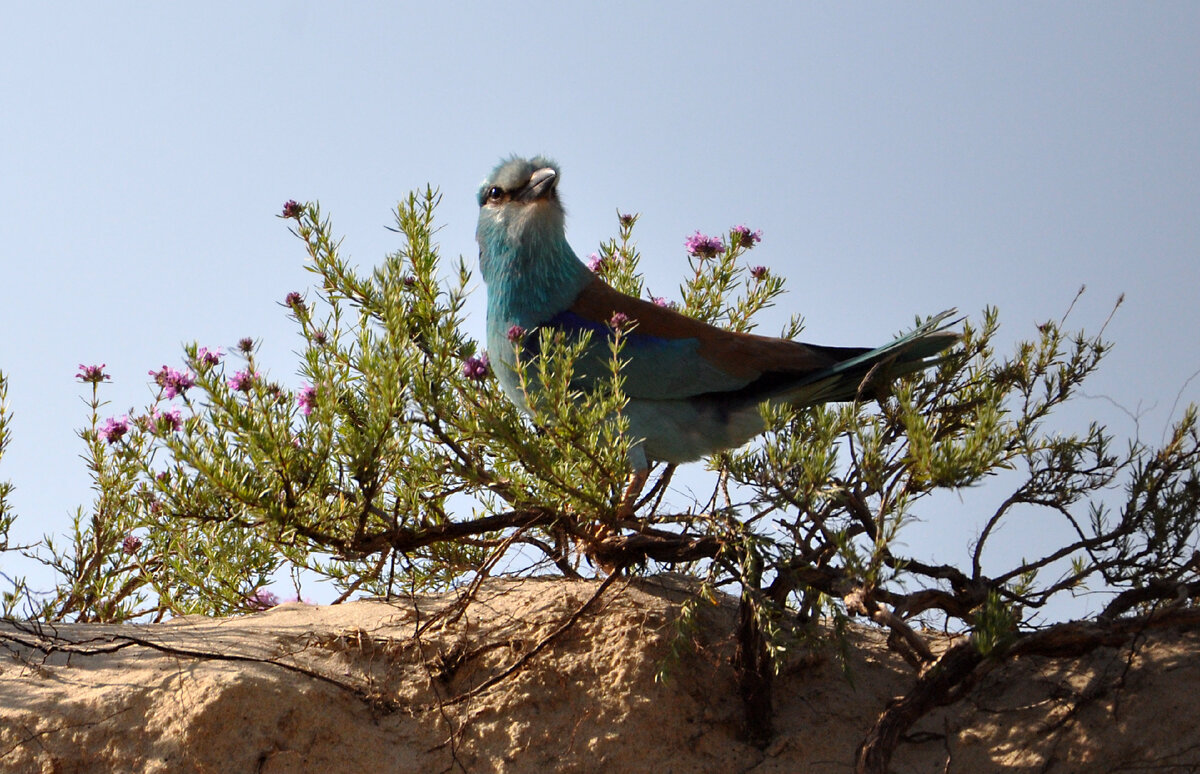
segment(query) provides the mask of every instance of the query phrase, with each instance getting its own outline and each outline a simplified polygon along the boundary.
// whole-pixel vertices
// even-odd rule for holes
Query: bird
[[[945,323],[953,309],[935,316],[911,332],[877,348],[827,346],[722,329],[653,302],[626,295],[609,286],[578,257],[566,239],[564,208],[557,190],[561,175],[558,165],[546,157],[502,159],[478,189],[479,218],[476,233],[481,274],[487,289],[487,349],[493,371],[506,396],[522,410],[529,411],[517,369],[518,347],[535,356],[541,330],[591,334],[589,344],[574,373],[572,386],[585,389],[611,374],[609,337],[615,335],[614,318],[623,323],[623,386],[629,437],[636,440],[629,452],[631,471],[617,517],[632,517],[635,500],[647,480],[652,462],[679,464],[742,445],[766,429],[760,406],[764,402],[802,407],[875,396],[896,376],[920,371],[940,361],[940,354],[960,339]],[[513,331],[524,334],[514,345]]]

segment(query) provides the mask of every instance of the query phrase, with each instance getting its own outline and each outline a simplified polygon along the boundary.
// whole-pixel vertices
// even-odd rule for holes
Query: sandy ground
[[[738,740],[742,715],[730,660],[737,605],[728,598],[703,610],[700,627],[677,661],[665,661],[677,631],[675,619],[684,591],[675,578],[616,583],[547,646],[537,644],[561,626],[594,594],[597,583],[556,580],[489,581],[457,619],[452,595],[392,601],[362,601],[327,607],[289,603],[255,615],[225,619],[189,618],[148,626],[61,625],[35,634],[0,624],[0,772],[451,772],[844,772],[852,770],[856,748],[886,702],[906,690],[915,673],[885,648],[881,634],[869,629],[852,630],[848,680],[831,649],[815,650],[790,664],[775,684],[775,739],[763,750]],[[967,699],[923,718],[897,752],[891,767],[897,772],[1200,772],[1200,636],[1160,631],[1124,648],[1103,648],[1077,660],[1022,659],[992,671]],[[28,645],[59,647],[48,655]]]

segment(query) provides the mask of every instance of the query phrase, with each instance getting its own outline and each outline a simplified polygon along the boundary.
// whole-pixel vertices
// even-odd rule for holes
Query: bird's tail
[[[909,333],[883,346],[868,350],[848,348],[840,350],[829,347],[830,354],[847,356],[835,365],[807,376],[801,383],[794,383],[772,396],[770,400],[802,406],[877,397],[886,392],[887,385],[896,377],[918,372],[938,364],[943,360],[942,352],[956,343],[961,335],[947,329],[958,323],[959,319],[946,321],[957,313],[954,308],[936,315]]]

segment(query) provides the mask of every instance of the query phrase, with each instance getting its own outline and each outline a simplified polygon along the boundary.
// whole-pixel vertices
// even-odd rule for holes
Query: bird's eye
[[[497,186],[493,186],[488,190],[487,195],[488,200],[494,202],[500,200],[504,194],[504,190]]]

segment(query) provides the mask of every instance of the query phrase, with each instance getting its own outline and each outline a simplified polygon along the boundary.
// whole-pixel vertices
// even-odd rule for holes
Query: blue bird
[[[480,187],[477,235],[482,276],[487,286],[487,348],[495,373],[507,396],[522,409],[527,408],[516,374],[514,345],[507,336],[513,325],[525,330],[524,347],[537,349],[538,329],[550,328],[572,333],[592,331],[590,347],[576,370],[575,381],[581,388],[608,373],[610,322],[620,312],[634,325],[625,336],[623,377],[630,436],[642,440],[630,450],[633,471],[619,509],[620,517],[629,517],[653,461],[684,463],[721,450],[740,446],[765,429],[758,405],[765,401],[803,406],[875,396],[895,376],[919,371],[939,361],[936,355],[959,340],[941,324],[952,312],[944,312],[908,334],[878,348],[820,346],[784,339],[727,331],[641,299],[622,294],[605,283],[578,258],[565,237],[565,213],[557,191],[560,174],[556,163],[540,156],[529,160],[513,157],[500,162]]]

